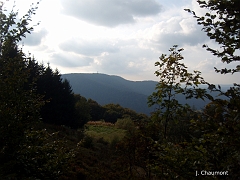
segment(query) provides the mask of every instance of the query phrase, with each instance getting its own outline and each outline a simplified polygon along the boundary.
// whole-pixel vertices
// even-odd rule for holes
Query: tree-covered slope
[[[62,75],[63,79],[65,78],[70,81],[70,85],[71,85],[74,93],[79,94],[87,98],[90,98],[96,101],[100,104],[103,105],[111,103],[115,104],[119,104],[124,107],[132,109],[140,113],[150,114],[153,109],[149,108],[147,104],[147,99],[150,94],[155,88],[156,82],[150,81],[142,82],[138,82],[128,81],[118,76],[113,76],[102,74],[89,74],[79,73],[77,74],[66,74]]]
[[[156,81],[130,81],[118,76],[109,75],[105,74],[93,73],[73,73],[71,74],[63,74],[62,76],[63,80],[65,77],[70,83],[75,94],[79,94],[87,99],[90,98],[96,101],[102,105],[113,103],[114,104],[119,104],[124,107],[134,110],[139,113],[150,114],[154,109],[155,107],[149,108],[147,104],[147,99],[150,94],[154,91],[157,83]],[[181,104],[187,103],[197,109],[203,108],[209,101],[196,100],[194,98],[186,100],[184,95],[178,95],[178,99]]]

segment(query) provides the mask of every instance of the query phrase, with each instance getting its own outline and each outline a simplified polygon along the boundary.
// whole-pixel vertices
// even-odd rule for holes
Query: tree
[[[77,122],[78,126],[82,127],[85,124],[89,121],[91,120],[90,109],[90,105],[88,103],[87,99],[83,97],[78,94],[75,94],[74,96],[75,100],[75,104],[76,114]]]
[[[113,123],[117,122],[118,119],[123,117],[123,116],[125,109],[118,104],[109,104],[102,106],[105,108],[104,119],[106,122],[110,122]]]
[[[33,6],[24,17],[17,21],[17,14],[12,10],[9,15],[4,14],[0,9],[0,81],[0,135],[1,133],[0,142],[0,159],[1,163],[0,172],[0,177],[4,177],[4,167],[8,167],[9,170],[13,170],[16,163],[16,151],[20,150],[19,144],[25,139],[24,132],[40,119],[39,112],[40,108],[43,104],[40,96],[37,95],[32,83],[28,84],[27,82],[30,75],[27,66],[29,58],[18,47],[18,42],[24,37],[26,33],[30,32],[33,29],[27,27],[28,23],[31,19],[31,17],[37,8]]]
[[[75,115],[76,115],[75,106],[75,101],[73,92],[69,83],[66,79],[62,80],[60,73],[56,69],[54,73],[53,71],[48,64],[48,68],[44,68],[42,75],[39,76],[37,83],[37,93],[43,95],[46,102],[44,106],[42,107],[41,112],[42,120],[47,123],[59,125],[64,125],[69,126],[73,128],[77,128],[77,121]]]
[[[159,135],[149,133],[150,137],[154,143],[153,144],[150,151],[154,157],[153,161],[148,164],[154,174],[160,177],[169,177],[173,178],[180,177],[188,179],[194,176],[194,171],[204,169],[210,171],[217,169],[231,173],[231,178],[235,179],[239,175],[237,171],[239,168],[239,138],[237,138],[240,131],[239,120],[239,116],[240,108],[239,103],[240,87],[236,84],[224,93],[221,88],[207,82],[200,76],[201,74],[198,70],[190,74],[184,64],[179,62],[183,58],[180,53],[182,49],[176,50],[177,45],[169,50],[171,51],[169,56],[163,54],[160,58],[160,61],[154,64],[160,68],[154,73],[161,78],[155,89],[158,90],[149,97],[149,105],[159,104],[159,109],[152,115],[152,121],[147,126],[151,130],[153,125],[159,131]],[[211,100],[204,110],[199,112],[191,110],[188,106],[184,106],[178,103],[175,96],[179,93],[186,95],[186,98],[198,98]],[[226,95],[227,99],[214,98],[204,89],[198,88],[198,84],[205,84],[209,85],[209,90],[218,92],[222,95]],[[181,132],[177,131],[180,129],[184,130]]]
[[[177,68],[177,72],[181,72],[179,77],[179,82],[191,87],[189,88],[177,88],[178,82],[174,81],[175,69],[172,62],[177,61],[178,57],[176,51],[172,56],[160,58],[162,62],[156,62],[161,71],[155,73],[163,79],[161,84],[159,83],[155,89],[159,90],[150,97],[150,105],[157,103],[164,111],[160,111],[155,116],[153,124],[160,127],[158,119],[163,120],[165,126],[162,131],[166,134],[168,125],[167,121],[178,119],[172,115],[177,114],[177,108],[174,109],[172,105],[178,105],[174,98],[176,92],[185,94],[187,98],[194,98],[209,99],[211,102],[207,105],[203,111],[195,112],[188,108],[193,115],[189,123],[188,128],[191,138],[187,139],[183,139],[177,142],[169,138],[162,142],[156,142],[150,147],[155,157],[154,161],[148,164],[154,174],[160,177],[189,179],[195,176],[194,172],[204,169],[208,171],[214,171],[217,169],[220,171],[228,171],[229,174],[227,178],[232,179],[239,177],[239,165],[240,143],[238,138],[240,130],[239,120],[240,114],[240,85],[235,83],[226,92],[222,91],[220,86],[216,86],[206,81],[200,77],[201,72],[197,71],[189,74],[185,69]],[[210,0],[208,1],[198,0],[200,7],[209,10],[203,17],[197,16],[195,12],[188,9],[186,11],[191,12],[197,20],[198,24],[202,25],[204,30],[210,38],[215,40],[221,46],[220,50],[216,50],[205,45],[203,46],[214,55],[220,58],[223,62],[230,63],[235,62],[240,60],[239,51],[240,44],[239,37],[240,16],[239,15],[240,5],[238,0]],[[197,88],[198,84],[203,84],[208,85],[208,89],[219,93],[219,95],[227,97],[224,100],[219,97],[212,97],[205,89]],[[223,69],[219,70],[215,68],[216,72],[223,74],[230,73],[235,73],[239,71],[239,65],[234,69]],[[185,114],[178,113],[185,119]],[[171,127],[167,133],[171,135]],[[167,110],[172,108],[171,113]],[[218,178],[216,175],[212,177]]]
[[[90,106],[90,115],[92,119],[90,119],[94,121],[98,121],[102,119],[103,119],[103,114],[104,116],[105,109],[95,101],[91,99],[87,99],[89,100],[87,101],[89,106]]]
[[[200,138],[196,138],[194,142],[194,146],[199,147],[205,152],[206,160],[209,169],[219,169],[228,170],[231,174],[231,179],[236,179],[239,175],[238,171],[239,167],[239,138],[235,138],[239,136],[240,128],[239,124],[240,112],[240,85],[236,83],[226,91],[222,91],[220,86],[216,87],[215,85],[206,82],[204,83],[209,85],[208,90],[219,92],[219,94],[228,98],[225,100],[218,98],[214,98],[208,95],[207,96],[212,102],[206,106],[206,108],[199,119],[192,120],[193,128],[197,131],[201,131],[202,133]],[[223,62],[230,63],[240,61],[239,51],[240,47],[240,1],[236,0],[214,0],[204,1],[198,0],[200,7],[208,10],[208,12],[202,17],[197,16],[195,12],[188,9],[185,10],[192,13],[197,20],[199,24],[203,26],[203,30],[206,32],[210,39],[214,39],[221,46],[221,50],[217,50],[204,45],[212,54],[220,58]],[[215,68],[216,72],[220,72],[222,74],[239,72],[239,65],[234,69],[227,69],[227,68],[219,70]]]
[[[161,133],[164,133],[159,137],[166,139],[169,129],[168,124],[169,126],[170,121],[175,121],[176,124],[184,114],[187,113],[190,108],[189,106],[180,104],[176,98],[176,95],[182,93],[187,95],[187,98],[195,97],[196,98],[203,98],[202,94],[206,91],[200,88],[197,88],[203,79],[200,75],[201,73],[198,71],[194,71],[194,73],[189,73],[186,66],[182,63],[179,62],[184,59],[180,52],[184,49],[177,49],[176,45],[172,47],[174,48],[170,48],[170,55],[162,54],[159,61],[155,63],[155,66],[159,66],[159,70],[155,71],[156,76],[160,78],[159,82],[156,86],[157,91],[152,94],[148,99],[149,106],[158,105],[159,107],[155,112],[153,117],[156,119],[156,122],[160,123],[163,128]]]
[[[17,12],[12,11],[7,15],[2,12],[0,6],[0,40],[1,38],[0,47],[0,131],[0,179],[59,179],[59,176],[64,174],[68,168],[63,166],[67,165],[68,161],[74,154],[67,148],[63,147],[64,141],[58,140],[55,133],[50,134],[45,130],[35,130],[40,120],[40,111],[44,103],[41,95],[37,94],[37,79],[39,75],[42,75],[42,68],[36,64],[34,59],[26,56],[18,46],[18,44],[25,35],[33,29],[27,27],[28,24],[37,7],[31,7],[27,14],[18,21]],[[62,87],[67,89],[69,88],[67,82]]]
[[[128,118],[133,119],[131,120],[135,122],[140,121],[148,118],[147,116],[143,114],[139,114],[132,110],[128,108],[125,108],[121,106],[118,104],[106,104],[108,105],[104,105],[103,107],[105,110],[103,117],[103,119],[107,122],[115,123],[119,118]]]
[[[0,132],[1,136],[0,140],[1,156],[0,154],[1,163],[11,162],[14,158],[14,152],[19,148],[18,145],[24,138],[24,131],[29,128],[40,119],[39,112],[42,105],[41,97],[37,95],[34,88],[30,84],[27,90],[25,89],[27,80],[29,76],[28,71],[26,67],[26,60],[23,53],[15,47],[13,46],[11,41],[5,40],[2,49],[2,53],[0,57],[0,122]]]
[[[34,84],[34,88],[35,88],[37,93],[43,96],[43,98],[45,101],[45,105],[41,109],[41,116],[43,121],[47,123],[60,125],[64,125],[69,126],[75,128],[79,127],[81,123],[79,124],[77,123],[75,107],[75,100],[73,92],[68,80],[61,78],[61,75],[57,69],[54,72],[49,65],[45,68],[43,64],[39,65],[37,61],[33,58],[34,59],[29,59],[27,64],[27,68],[30,74],[28,78],[28,84]]]
[[[207,9],[208,11],[204,16],[200,17],[193,11],[189,9],[184,9],[187,11],[192,13],[197,20],[199,25],[203,25],[203,30],[206,32],[210,39],[214,39],[221,47],[221,50],[216,50],[206,45],[203,46],[207,48],[208,52],[209,51],[214,55],[220,58],[223,62],[230,63],[240,61],[239,51],[240,47],[240,0],[211,0],[207,1],[203,0],[199,0],[197,1],[201,8]],[[220,72],[223,74],[230,73],[234,73],[238,71],[240,67],[238,66],[234,69],[223,69],[219,70],[215,68],[216,72]]]
[[[38,9],[37,4],[38,6],[39,2],[40,1],[36,2],[36,6],[33,4],[26,14],[18,21],[17,20],[18,12],[14,12],[14,7],[11,11],[7,16],[2,10],[4,2],[0,1],[0,25],[1,29],[0,36],[0,54],[2,51],[2,47],[6,41],[7,38],[9,40],[13,43],[15,43],[15,45],[22,40],[22,38],[26,37],[26,34],[31,32],[32,30],[33,32],[33,27],[28,27],[29,23],[30,20],[31,22],[32,15],[34,15],[35,14],[37,9]]]
[[[29,57],[24,54],[21,49],[18,48],[17,43],[24,37],[26,33],[30,32],[33,29],[27,27],[28,23],[27,21],[31,20],[31,16],[37,8],[33,6],[24,17],[25,18],[21,18],[19,22],[16,21],[17,17],[17,13],[12,10],[8,16],[0,10],[0,22],[1,26],[0,31],[0,86],[0,112],[1,128],[2,140],[7,144],[6,138],[8,138],[7,132],[18,133],[22,134],[25,128],[27,128],[31,122],[35,121],[39,119],[38,114],[39,109],[42,104],[31,85],[33,84],[29,84],[27,90],[24,89],[27,80],[29,76],[29,73],[26,67],[28,62]],[[13,137],[12,141],[17,141],[17,137],[15,140]],[[15,128],[16,131],[12,130]]]

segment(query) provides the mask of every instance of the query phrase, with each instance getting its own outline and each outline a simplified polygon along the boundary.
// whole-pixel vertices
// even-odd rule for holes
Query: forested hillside
[[[153,92],[157,82],[150,81],[144,82],[138,82],[128,81],[118,76],[111,76],[103,74],[83,74],[79,73],[77,74],[63,74],[62,77],[67,79],[72,87],[74,93],[79,94],[87,98],[90,98],[96,101],[101,105],[104,105],[112,103],[115,104],[119,104],[124,107],[129,108],[139,113],[143,113],[149,115],[155,108],[149,108],[147,104],[147,99],[149,95]]]
[[[109,75],[105,74],[93,73],[92,74],[86,73],[73,73],[71,74],[63,74],[62,78],[68,80],[75,94],[79,94],[83,96],[88,99],[92,99],[96,101],[101,105],[104,105],[112,103],[115,104],[120,104],[122,107],[129,108],[139,113],[143,113],[147,115],[154,111],[157,106],[149,107],[147,103],[148,101],[148,96],[152,94],[155,90],[157,83],[156,81],[130,81],[118,76]],[[201,110],[206,105],[210,102],[207,98],[205,101],[193,98],[187,100],[183,94],[176,94],[176,99],[182,104],[187,104],[197,110]],[[221,85],[224,92],[231,86],[229,85]],[[219,94],[216,92],[210,92],[212,96],[216,97]],[[202,85],[201,88],[205,88],[207,91],[207,86]],[[227,97],[222,96],[220,97],[224,99]]]
[[[122,180],[129,179],[135,180],[146,179],[150,180],[163,179],[240,179],[240,84],[235,82],[229,87],[224,88],[206,81],[199,70],[190,71],[184,64],[183,49],[175,45],[169,49],[168,54],[162,54],[155,63],[156,70],[155,75],[159,78],[159,82],[141,82],[148,88],[144,88],[137,82],[130,82],[116,76],[112,77],[100,74],[73,74],[61,76],[58,70],[53,71],[50,65],[39,64],[34,58],[24,53],[19,44],[24,37],[34,29],[30,27],[30,22],[38,7],[39,1],[31,6],[29,11],[20,19],[17,11],[5,12],[0,4],[0,99],[0,179],[51,179],[72,180],[76,179],[85,180],[102,179],[107,180],[118,179]],[[193,10],[185,9],[192,14],[209,38],[213,40],[222,47],[219,51],[204,44],[205,49],[221,60],[230,64],[234,62],[239,62],[240,5],[238,0],[229,1],[215,0],[211,1],[197,1],[200,7],[208,12],[202,17],[198,16]],[[96,100],[74,92],[82,89],[86,91],[99,92],[103,95],[103,99],[114,97],[114,93],[120,94],[119,99],[140,98],[133,103],[145,103],[142,98],[147,96],[147,105],[154,108],[153,112],[148,116],[117,104],[111,104],[100,105]],[[180,97],[201,101],[208,104],[200,110],[193,109],[190,104],[182,103]],[[234,68],[215,69],[217,74],[239,73],[239,64]],[[152,87],[155,83],[155,89],[148,95]]]

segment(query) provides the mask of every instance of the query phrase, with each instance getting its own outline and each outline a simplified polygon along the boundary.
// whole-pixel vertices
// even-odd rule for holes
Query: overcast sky
[[[76,0],[42,0],[32,22],[34,25],[40,21],[40,25],[36,26],[33,32],[23,40],[25,52],[30,52],[40,62],[49,63],[53,69],[58,68],[61,74],[70,73],[101,73],[121,76],[126,79],[131,80],[159,80],[155,77],[154,72],[158,68],[153,65],[162,54],[168,54],[168,50],[174,45],[179,45],[179,48],[185,49],[182,53],[185,59],[183,61],[188,67],[190,71],[197,70],[201,71],[206,80],[212,83],[226,84],[239,83],[239,73],[235,75],[222,75],[214,72],[214,68],[236,67],[237,64],[228,65],[223,63],[218,59],[202,48],[202,44],[207,44],[212,47],[217,47],[217,45],[207,37],[191,14],[187,13],[183,8],[188,8],[195,11],[199,14],[203,14],[195,0]],[[19,16],[25,15],[30,6],[32,1],[34,4],[37,0],[17,0],[15,10],[19,9]],[[5,9],[11,9],[14,0],[5,3]]]

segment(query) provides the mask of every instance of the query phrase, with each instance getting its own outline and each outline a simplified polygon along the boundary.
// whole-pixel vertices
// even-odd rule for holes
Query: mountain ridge
[[[149,115],[154,111],[154,107],[148,107],[148,98],[155,90],[156,84],[159,82],[150,80],[140,81],[135,81],[127,80],[119,76],[99,73],[71,73],[69,74],[62,74],[62,78],[68,80],[75,94],[79,94],[84,97],[88,99],[92,99],[96,101],[101,105],[112,104],[110,103],[116,104],[120,104],[122,107],[129,108],[139,113],[143,113]],[[193,106],[197,109],[203,108],[210,100],[203,101],[194,99],[194,98],[186,100],[184,95],[179,94],[177,98],[181,104],[187,103],[191,106]],[[227,87],[229,85],[223,85],[223,87]]]
[[[130,81],[123,78],[119,76],[111,75],[96,73],[72,73],[70,74],[63,74],[61,77],[67,79],[72,87],[74,93],[79,94],[83,96],[88,99],[90,98],[96,101],[101,105],[104,105],[112,103],[115,104],[119,104],[124,107],[134,110],[139,113],[149,114],[155,109],[149,108],[147,104],[147,100],[148,96],[152,93],[155,87],[157,82],[151,81],[147,81],[143,83],[142,82]],[[145,88],[142,88],[144,84]]]

